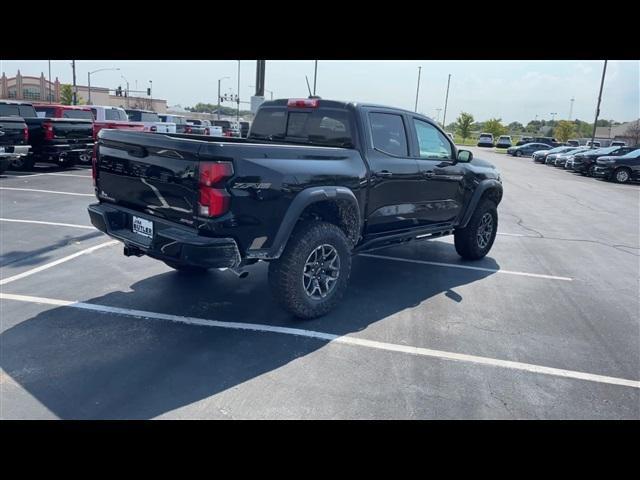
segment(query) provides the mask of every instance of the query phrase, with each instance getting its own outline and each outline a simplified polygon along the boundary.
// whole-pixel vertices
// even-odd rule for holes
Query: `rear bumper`
[[[122,242],[129,250],[138,251],[155,259],[177,262],[184,264],[209,268],[234,268],[240,265],[241,258],[236,241],[232,238],[214,238],[197,235],[195,231],[155,217],[125,208],[98,203],[89,205],[88,210],[92,224],[99,230],[113,238]],[[144,237],[132,231],[132,219],[133,215],[153,222],[154,229],[153,238]]]
[[[82,154],[87,154],[92,155],[94,144],[93,142],[88,143],[66,144],[47,144],[43,145],[36,151],[34,153],[46,158],[52,158],[56,159],[61,158],[78,156]]]

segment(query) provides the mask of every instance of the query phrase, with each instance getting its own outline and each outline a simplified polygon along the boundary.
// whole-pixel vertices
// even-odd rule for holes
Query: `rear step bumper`
[[[233,238],[212,238],[200,236],[190,229],[182,228],[170,222],[126,208],[97,203],[88,206],[88,210],[92,224],[98,229],[111,237],[124,243],[126,253],[130,255],[145,254],[153,258],[209,268],[234,268],[240,265],[241,258],[237,244]],[[154,222],[153,238],[147,238],[131,231],[132,215]]]

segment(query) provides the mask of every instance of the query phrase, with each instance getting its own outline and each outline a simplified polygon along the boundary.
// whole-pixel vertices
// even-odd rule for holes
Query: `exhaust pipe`
[[[139,257],[144,255],[143,251],[136,247],[125,245],[123,250],[123,254],[127,257],[134,256]]]
[[[248,270],[244,270],[233,268],[228,268],[224,267],[226,268],[220,268],[219,270],[223,271],[227,270],[231,272],[239,278],[242,279],[246,278],[249,274]]]

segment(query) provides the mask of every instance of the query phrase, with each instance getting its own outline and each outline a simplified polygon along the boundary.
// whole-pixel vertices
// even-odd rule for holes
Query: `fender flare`
[[[490,189],[495,189],[500,191],[500,198],[502,198],[503,188],[501,183],[494,179],[487,179],[480,182],[480,183],[475,190],[463,215],[458,228],[462,228],[466,227],[477,207],[483,195]]]
[[[310,205],[317,202],[328,200],[341,200],[349,202],[356,210],[358,221],[358,235],[361,231],[362,227],[362,221],[359,204],[354,194],[349,188],[337,186],[324,186],[320,187],[311,187],[303,190],[296,195],[288,209],[282,221],[271,246],[265,254],[260,255],[260,258],[273,259],[279,258],[284,250],[289,239],[303,211]]]

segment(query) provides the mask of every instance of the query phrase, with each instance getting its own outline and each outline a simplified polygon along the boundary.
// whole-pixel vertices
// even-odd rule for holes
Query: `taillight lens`
[[[212,217],[220,216],[228,211],[229,205],[229,195],[222,183],[233,175],[233,165],[229,162],[201,162],[199,166],[199,214],[203,216]]]
[[[209,136],[210,134],[210,130],[207,126],[207,128],[205,128],[205,135]]]
[[[23,130],[24,140],[25,144],[29,142],[29,132],[27,127],[26,126]]]
[[[186,126],[185,129],[185,133],[190,133],[192,132],[192,128],[190,126]]]
[[[155,133],[156,131],[157,133],[157,126],[153,125],[155,126],[151,126],[150,129],[150,131]]]
[[[53,126],[51,123],[45,122],[47,123],[43,123],[44,136],[45,140],[53,140],[54,138]]]

